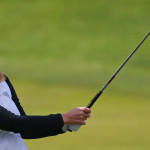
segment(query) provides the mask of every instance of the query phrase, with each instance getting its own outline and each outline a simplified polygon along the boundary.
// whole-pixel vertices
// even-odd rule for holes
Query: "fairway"
[[[150,145],[149,136],[150,138],[150,129],[149,131],[150,121],[149,116],[150,110],[149,108],[150,104],[149,97],[145,97],[137,95],[127,96],[116,94],[111,93],[106,91],[101,97],[95,106],[93,106],[92,113],[92,117],[87,122],[87,126],[83,126],[79,132],[73,133],[67,133],[63,135],[36,140],[25,140],[26,143],[29,149],[39,149],[49,150],[49,147],[57,150],[62,149],[77,149],[81,150],[85,148],[89,150],[92,149],[96,150],[98,149],[109,150],[107,149],[116,150],[134,150],[149,149]],[[17,83],[16,89],[22,86],[28,88],[18,90],[21,99],[27,113],[28,114],[40,114],[45,115],[50,112],[55,113],[61,112],[63,113],[67,110],[74,107],[79,105],[79,104],[83,106],[92,98],[93,94],[96,89],[92,89],[83,87],[71,86],[47,86],[39,84],[23,83]],[[30,105],[35,103],[37,105]],[[32,91],[33,88],[36,91]],[[43,89],[41,92],[41,88]]]
[[[36,1],[0,0],[0,71],[5,73],[11,80],[14,85],[20,99],[20,101],[28,115],[45,115],[59,113],[64,113],[75,107],[86,106],[94,96],[108,80],[111,76],[142,39],[150,30],[150,21],[149,17],[150,11],[150,1],[146,0],[128,0],[124,1],[116,0],[112,1],[86,0],[78,0],[74,1],[70,0],[38,0]],[[150,37],[149,37],[138,50],[133,57],[121,71],[111,84],[92,108],[91,118],[87,121],[87,125],[82,127],[78,132],[65,134],[57,136],[34,140],[24,140],[29,150],[47,150],[51,149],[58,150],[80,150],[84,149],[89,150],[150,150]]]

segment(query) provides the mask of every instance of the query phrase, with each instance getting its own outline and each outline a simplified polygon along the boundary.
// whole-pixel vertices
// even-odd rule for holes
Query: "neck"
[[[2,82],[6,80],[6,79],[3,73],[0,72],[0,82]]]

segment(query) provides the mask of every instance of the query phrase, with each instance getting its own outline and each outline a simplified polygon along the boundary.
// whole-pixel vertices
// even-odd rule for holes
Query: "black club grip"
[[[86,107],[89,108],[91,108],[96,101],[102,93],[101,91],[99,92],[95,95],[95,96]]]

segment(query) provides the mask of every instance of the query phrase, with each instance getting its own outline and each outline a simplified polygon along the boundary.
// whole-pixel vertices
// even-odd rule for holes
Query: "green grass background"
[[[72,108],[79,106],[85,106],[93,97],[141,40],[150,30],[150,21],[149,17],[150,11],[150,0],[106,0],[108,1],[92,0],[33,0],[0,0],[0,70],[9,76],[13,83],[23,106],[27,114],[36,115],[46,115],[52,113],[64,113]],[[150,69],[150,39],[148,38],[138,51],[120,73],[103,94],[92,110],[91,118],[87,121],[87,125],[81,128],[79,132],[75,133],[68,133],[58,136],[35,140],[24,140],[29,150],[47,150],[51,149],[58,150],[74,150],[78,149],[95,150],[99,149],[106,150],[150,150]]]

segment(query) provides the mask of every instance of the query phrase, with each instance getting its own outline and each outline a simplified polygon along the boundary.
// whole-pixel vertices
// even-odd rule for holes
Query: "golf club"
[[[111,77],[107,82],[102,88],[95,96],[86,107],[89,108],[91,108],[96,101],[100,96],[106,88],[111,82],[123,67],[132,56],[142,44],[149,35],[150,33],[149,31],[148,33],[142,40],[138,45],[127,58],[117,70]]]

